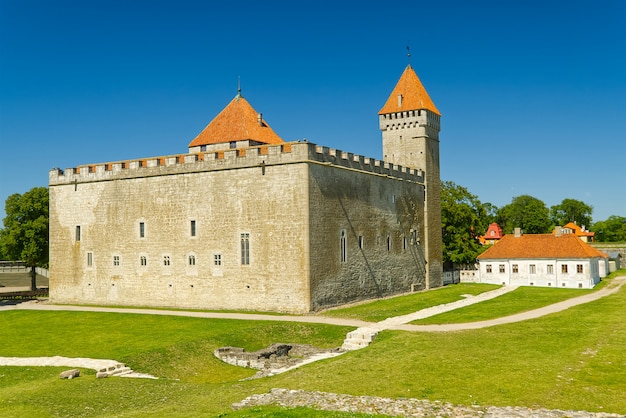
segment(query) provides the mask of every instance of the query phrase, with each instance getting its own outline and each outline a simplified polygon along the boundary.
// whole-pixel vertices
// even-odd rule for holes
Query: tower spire
[[[238,80],[238,89],[237,98],[238,98],[242,97],[241,92],[241,78],[239,75]]]
[[[407,57],[408,65],[409,67],[411,63],[410,62],[411,55],[410,50],[410,42],[407,42]]]

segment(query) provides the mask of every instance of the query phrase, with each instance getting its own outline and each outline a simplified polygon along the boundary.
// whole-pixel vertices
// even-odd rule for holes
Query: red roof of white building
[[[567,234],[559,236],[548,234],[531,234],[516,236],[512,234],[507,234],[501,239],[479,256],[478,259],[541,259],[552,258],[556,259],[573,258],[608,258],[608,255],[598,250],[581,240],[573,234]]]

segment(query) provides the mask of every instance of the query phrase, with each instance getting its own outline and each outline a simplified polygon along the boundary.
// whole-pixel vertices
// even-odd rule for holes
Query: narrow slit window
[[[250,234],[248,233],[243,233],[240,235],[241,253],[241,264],[244,265],[249,265],[250,263]]]
[[[93,266],[93,253],[91,252],[87,252],[87,266],[89,267]]]
[[[342,229],[340,236],[340,252],[341,262],[346,262],[347,260],[347,241],[346,232]]]
[[[191,220],[190,223],[190,233],[191,237],[195,237],[196,235],[196,222],[195,220]]]
[[[145,236],[145,224],[144,222],[140,222],[139,225],[139,234],[140,238],[144,238]]]
[[[143,266],[147,266],[147,257],[145,256],[141,256],[140,259],[140,265]]]
[[[75,238],[77,242],[81,240],[81,226],[79,225],[77,225],[75,231]]]

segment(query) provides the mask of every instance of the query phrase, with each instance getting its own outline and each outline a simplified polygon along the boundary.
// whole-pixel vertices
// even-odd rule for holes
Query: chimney
[[[259,126],[263,127],[263,120],[261,112],[260,114],[259,112],[257,116],[258,118],[258,122]]]
[[[401,107],[402,106],[402,102],[403,98],[402,94],[398,94],[398,107]]]
[[[557,236],[558,237],[563,235],[563,228],[560,226],[556,226],[555,229],[555,236]]]
[[[522,236],[522,232],[521,228],[517,227],[515,228],[514,229],[514,236],[516,237],[520,237]]]

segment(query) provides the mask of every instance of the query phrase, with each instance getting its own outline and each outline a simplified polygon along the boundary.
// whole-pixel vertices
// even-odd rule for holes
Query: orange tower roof
[[[425,109],[441,115],[426,91],[415,71],[414,71],[410,64],[405,69],[394,89],[383,107],[378,114],[385,114],[411,110]],[[401,94],[401,99],[398,98]]]
[[[251,140],[266,144],[279,144],[284,142],[261,117],[241,94],[238,94],[198,135],[189,145],[190,147],[243,140]]]

